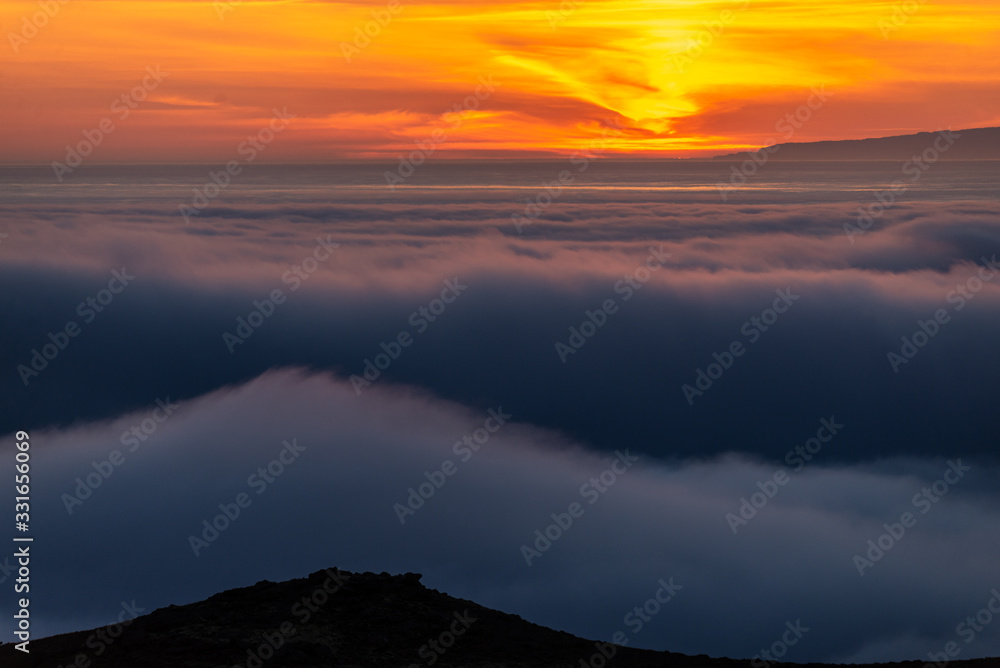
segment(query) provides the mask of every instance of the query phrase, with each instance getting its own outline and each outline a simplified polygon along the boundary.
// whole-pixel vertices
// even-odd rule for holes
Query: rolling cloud
[[[147,609],[199,599],[221,589],[300,575],[322,567],[423,572],[430,586],[584,636],[602,638],[624,630],[634,646],[750,657],[779,640],[787,621],[810,629],[787,656],[795,661],[900,659],[924,656],[956,638],[956,626],[988,604],[998,583],[991,556],[1000,548],[1000,499],[996,492],[997,467],[977,457],[899,457],[845,468],[826,457],[861,427],[829,412],[802,415],[804,428],[784,447],[816,451],[810,460],[773,462],[735,454],[666,463],[646,454],[646,444],[622,439],[615,454],[599,452],[525,422],[507,403],[458,405],[410,388],[382,383],[359,396],[344,378],[283,369],[191,400],[168,399],[109,421],[32,432],[37,500],[36,613],[40,632],[52,633],[102,624],[125,600]],[[987,626],[962,648],[962,658],[998,654],[1000,627]],[[680,587],[653,617],[633,613],[658,591],[660,580]],[[869,539],[886,548],[860,575],[855,555],[867,558]],[[916,518],[890,541],[886,535],[907,511]],[[807,441],[818,434],[827,441],[819,448]],[[524,546],[541,549],[527,560]],[[536,529],[553,539],[540,543]]]
[[[175,208],[191,192],[180,186],[140,204],[102,202],[83,214],[79,192],[49,212],[27,206],[7,209],[0,300],[14,327],[0,353],[3,386],[12,410],[0,423],[7,430],[113,417],[167,395],[187,399],[255,377],[273,367],[302,366],[356,376],[401,333],[414,340],[379,376],[379,381],[418,385],[459,403],[507,403],[527,422],[562,432],[588,445],[612,452],[623,439],[660,458],[700,456],[732,450],[778,458],[815,416],[833,410],[858,427],[830,456],[840,461],[868,461],[883,456],[993,455],[995,420],[986,396],[1000,368],[992,349],[998,328],[996,280],[981,280],[1000,248],[997,203],[988,200],[899,202],[852,244],[842,229],[865,198],[808,205],[735,201],[721,206],[700,190],[668,205],[642,193],[608,195],[586,188],[567,194],[518,236],[509,219],[516,200],[506,195],[442,205],[431,189],[391,196],[375,204],[273,203],[270,191],[255,194],[253,177],[206,210],[198,224],[184,225]],[[616,311],[572,354],[559,354],[594,312],[612,298]],[[414,316],[455,279],[469,288],[434,321]],[[79,306],[104,291],[115,270],[137,277],[98,314]],[[241,344],[230,337],[278,289],[283,300]],[[82,330],[49,362],[35,356],[71,322]],[[767,325],[777,289],[797,295],[794,308]],[[663,258],[644,284],[626,285],[652,250]],[[747,346],[718,379],[704,379],[732,345]],[[33,359],[45,369],[25,374]],[[948,322],[932,323],[941,311]]]

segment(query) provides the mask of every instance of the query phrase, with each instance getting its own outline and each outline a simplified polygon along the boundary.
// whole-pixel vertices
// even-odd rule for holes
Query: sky
[[[813,0],[746,2],[571,0],[544,2],[363,2],[196,0],[175,1],[53,0],[46,14],[38,3],[11,0],[0,6],[0,164],[49,163],[65,159],[68,145],[99,136],[91,163],[217,162],[232,159],[241,141],[265,128],[277,109],[294,116],[281,140],[261,155],[261,162],[322,162],[356,159],[395,160],[421,142],[441,158],[561,156],[596,145],[612,153],[651,157],[697,157],[762,146],[776,140],[844,139],[998,125],[1000,64],[995,57],[1000,19],[991,0],[924,2],[820,2]],[[810,121],[776,132],[778,122],[809,104]]]
[[[34,460],[32,523],[40,545],[32,624],[39,636],[92,627],[113,618],[124,599],[148,610],[202,599],[222,590],[327,569],[424,573],[427,586],[584,637],[608,640],[665,579],[684,587],[631,646],[750,659],[794,624],[810,629],[786,658],[797,661],[881,661],[923,658],[959,638],[963,658],[1000,655],[1000,622],[964,641],[960,624],[995,600],[1000,529],[996,419],[1000,306],[1000,221],[995,162],[951,161],[951,144],[989,146],[963,129],[1000,125],[1000,16],[993,1],[904,2],[555,0],[546,3],[427,2],[12,0],[0,5],[0,389],[0,475],[16,430],[30,431]],[[923,132],[919,158],[810,165],[741,155],[735,162],[645,160],[705,157],[782,142],[862,138]],[[215,540],[202,530],[227,504],[248,491],[254,502]],[[584,512],[545,546],[545,531],[576,503]],[[283,458],[282,473],[261,487],[255,470]],[[479,432],[485,438],[467,459],[457,445]],[[12,620],[12,600],[2,597],[0,615]],[[0,587],[12,572],[0,558]]]

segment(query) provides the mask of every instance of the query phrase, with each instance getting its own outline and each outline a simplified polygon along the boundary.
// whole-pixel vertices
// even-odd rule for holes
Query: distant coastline
[[[746,151],[715,156],[711,159],[721,161],[736,161],[765,152],[769,161],[831,161],[906,160],[932,149],[943,133],[956,139],[948,149],[940,152],[940,160],[1000,160],[1000,127],[988,127],[952,131],[948,130],[876,138],[775,144],[753,151]]]

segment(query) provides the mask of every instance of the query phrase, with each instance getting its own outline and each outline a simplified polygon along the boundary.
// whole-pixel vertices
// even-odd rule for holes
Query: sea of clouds
[[[964,658],[1000,654],[999,626],[984,625],[968,643],[958,627],[992,601],[1000,520],[995,442],[1000,294],[991,267],[1000,248],[1000,203],[986,199],[899,201],[853,240],[843,231],[864,202],[718,202],[692,197],[669,203],[643,192],[567,196],[518,232],[510,215],[522,210],[500,195],[468,191],[447,198],[422,192],[406,197],[283,200],[273,193],[221,200],[189,226],[176,212],[175,195],[104,198],[81,195],[43,203],[1,201],[0,300],[5,316],[0,383],[6,400],[0,431],[30,430],[34,457],[38,629],[50,634],[106,623],[125,599],[148,609],[200,599],[226,588],[299,576],[324,567],[424,574],[428,586],[586,637],[606,639],[623,630],[633,646],[750,658],[780,640],[788,621],[810,629],[787,653],[788,661],[921,659],[955,639]],[[669,578],[682,588],[636,631],[635,613]],[[210,541],[205,528],[235,503],[241,511]]]

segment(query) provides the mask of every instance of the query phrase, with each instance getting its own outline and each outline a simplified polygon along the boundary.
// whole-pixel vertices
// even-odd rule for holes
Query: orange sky
[[[413,149],[415,141],[432,142],[439,157],[563,155],[594,145],[604,131],[607,151],[676,157],[719,153],[785,139],[789,125],[775,125],[810,99],[810,88],[822,86],[829,95],[792,134],[791,141],[879,136],[929,130],[1000,125],[1000,14],[994,0],[909,0],[902,2],[787,0],[712,2],[697,0],[568,0],[468,3],[391,0],[357,3],[292,0],[163,0],[42,0],[53,16],[44,15],[38,1],[4,0],[0,8],[0,163],[49,162],[64,159],[67,144],[102,135],[88,162],[208,162],[232,160],[241,141],[266,126],[276,107],[296,116],[261,154],[259,160],[317,162],[354,158],[394,158]],[[121,100],[157,65],[167,76],[147,90],[125,118]],[[355,29],[373,21],[374,11],[386,22],[368,44],[355,43]],[[481,77],[497,84],[493,92],[480,87],[475,111],[446,114],[476,92]],[[42,27],[24,29],[33,16]]]

